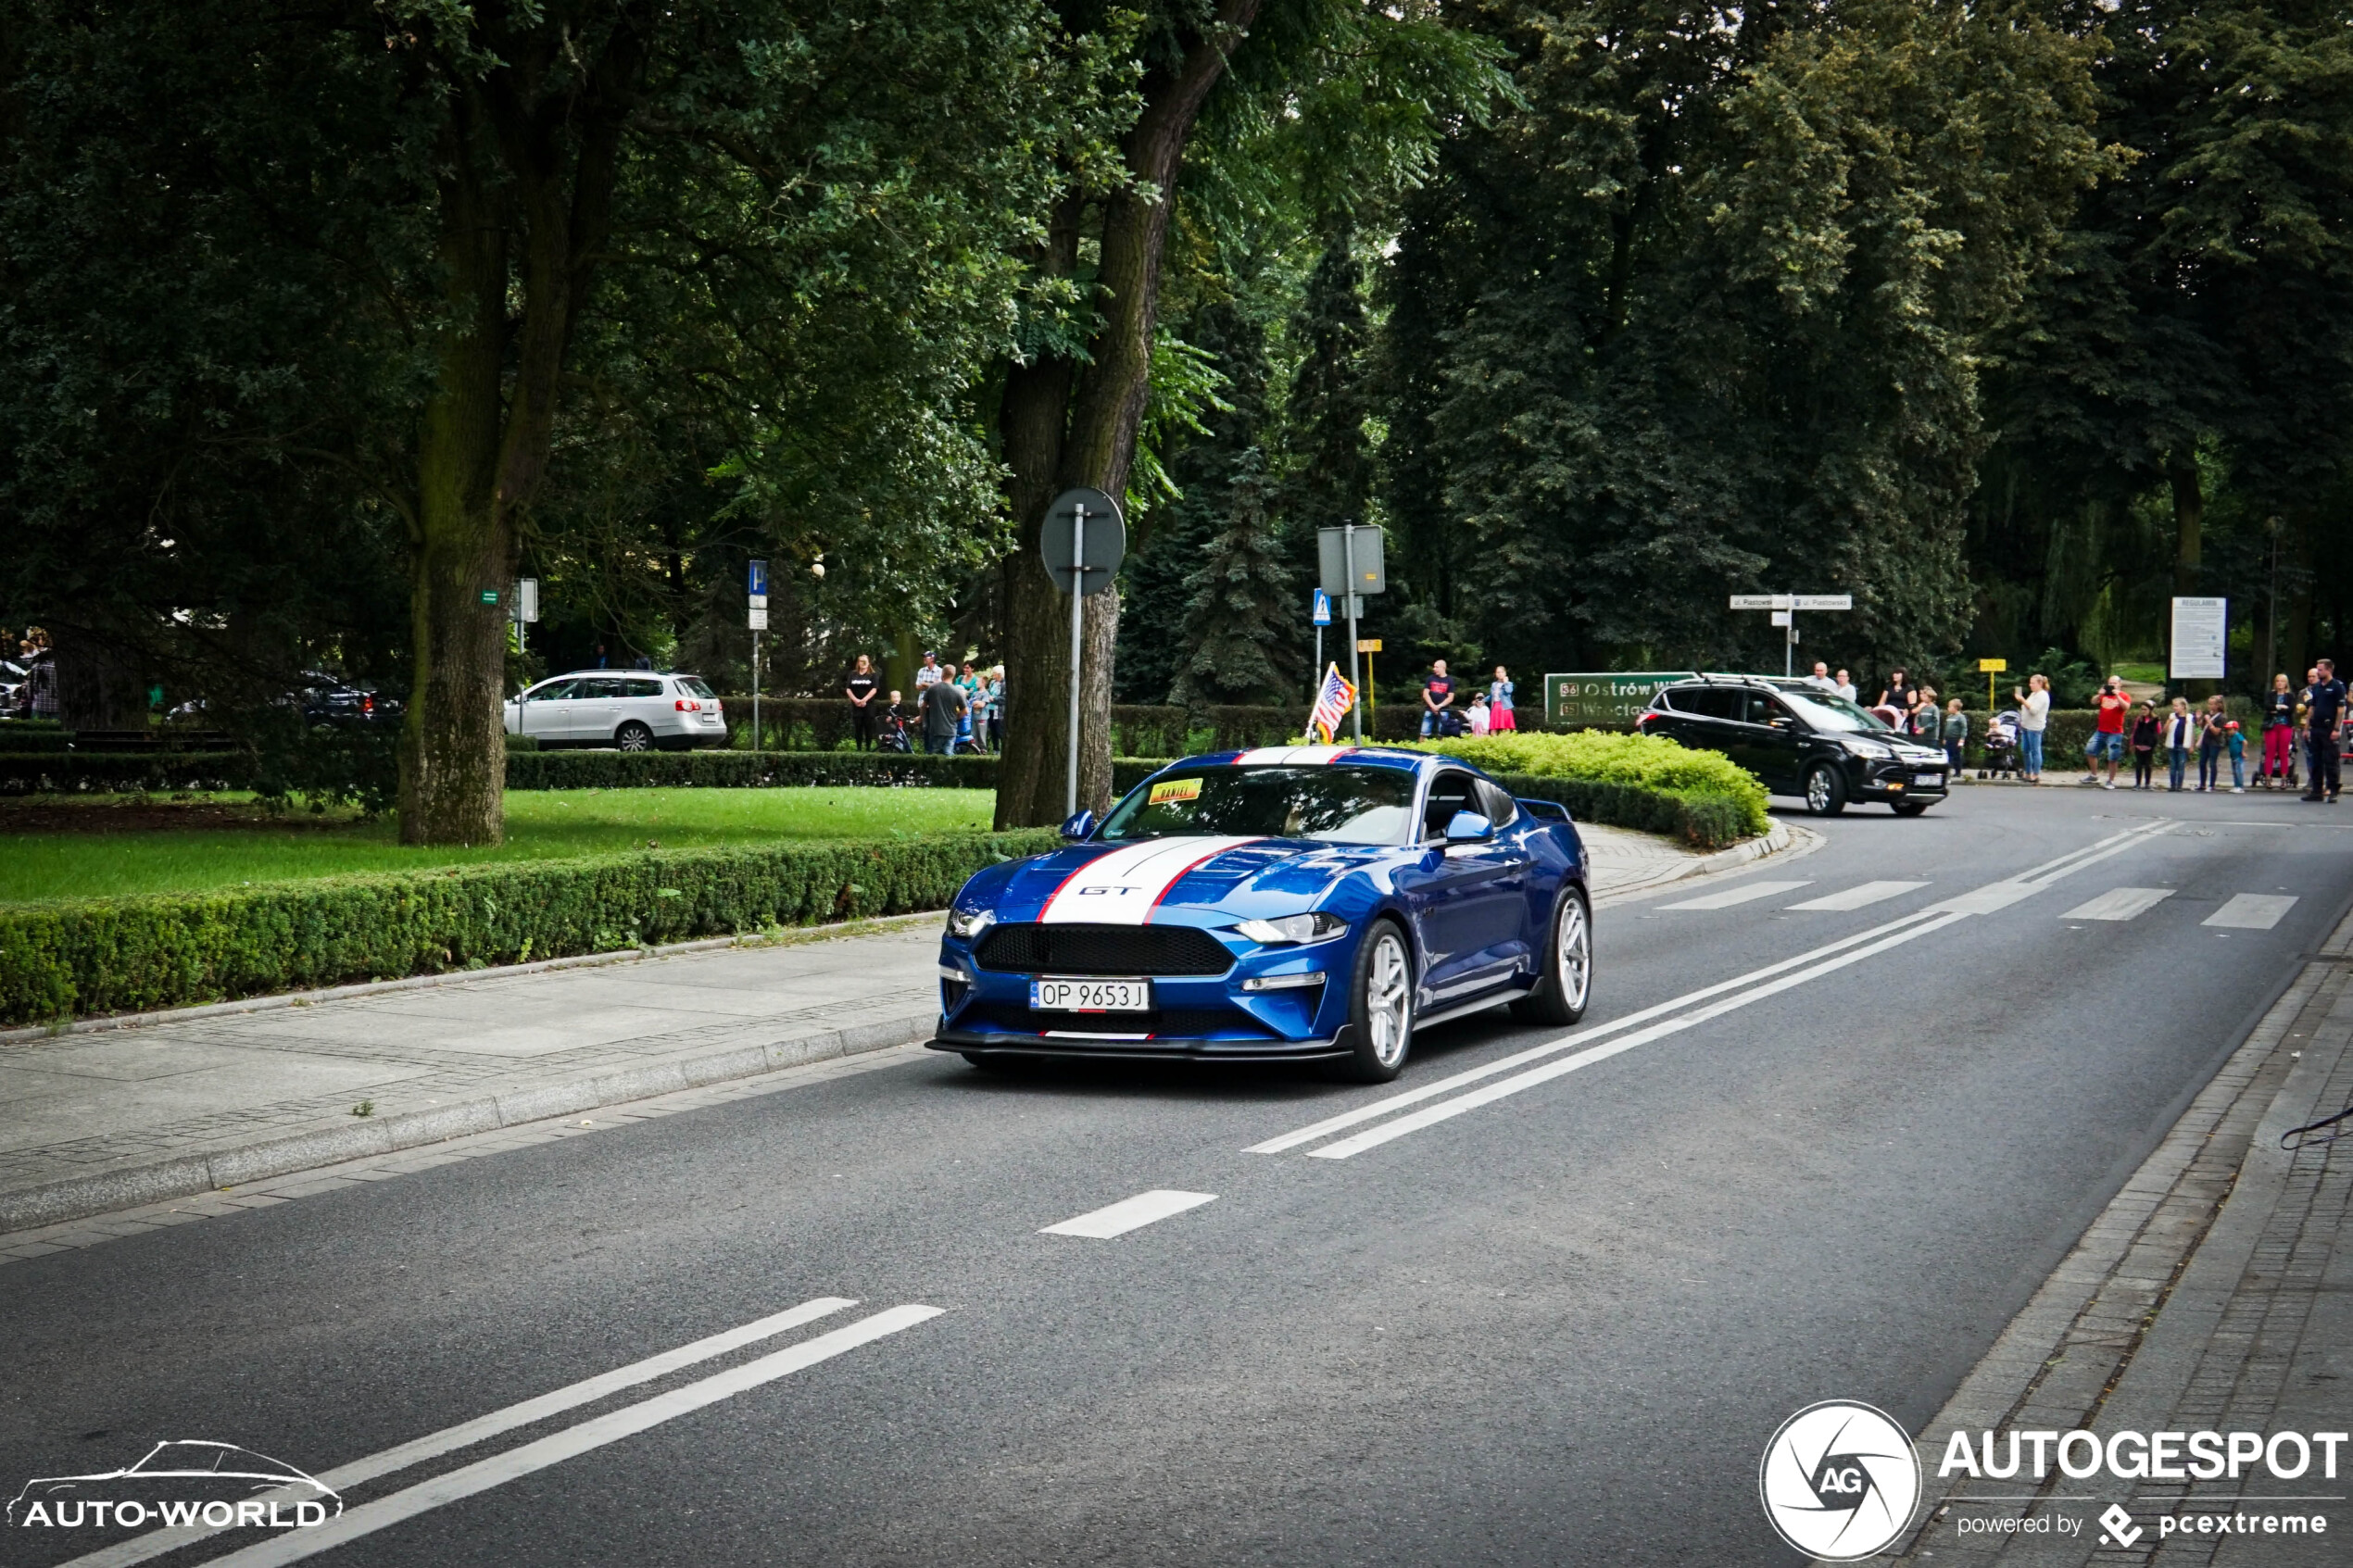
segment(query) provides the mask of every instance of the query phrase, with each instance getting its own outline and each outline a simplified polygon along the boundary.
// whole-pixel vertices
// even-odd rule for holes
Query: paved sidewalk
[[[2353,1515],[2353,1444],[2341,1445],[2335,1476],[2325,1476],[2318,1453],[2301,1478],[2277,1479],[2259,1464],[2235,1481],[2133,1481],[2108,1475],[1970,1480],[1936,1476],[1952,1433],[2036,1431],[2302,1434],[2353,1431],[2353,1251],[2344,1228],[2353,1205],[2353,1122],[2337,1124],[2345,1138],[2282,1149],[2283,1134],[2353,1105],[2353,918],[2346,920],[1919,1438],[1928,1503],[1921,1524],[1894,1562],[2047,1568],[2099,1562],[2299,1568],[2347,1562]],[[2325,1516],[2323,1534],[2265,1532],[2264,1519]],[[1962,1522],[2035,1521],[2023,1529],[1963,1533]],[[2196,1531],[2197,1517],[2233,1521],[2227,1533]]]
[[[0,1044],[0,1251],[15,1233],[397,1151],[922,1040],[936,1022],[937,913],[869,923],[860,935],[738,945],[703,943],[654,955],[365,986],[80,1026],[71,1033]],[[1771,838],[1710,857],[1646,834],[1585,826],[1598,903],[1819,843],[1806,830],[1779,826]]]

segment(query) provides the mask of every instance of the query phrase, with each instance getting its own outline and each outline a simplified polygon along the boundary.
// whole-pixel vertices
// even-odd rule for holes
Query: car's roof
[[[548,681],[573,678],[630,676],[657,678],[687,679],[697,678],[690,672],[685,671],[609,668],[578,670],[548,675],[534,684],[544,684]]]

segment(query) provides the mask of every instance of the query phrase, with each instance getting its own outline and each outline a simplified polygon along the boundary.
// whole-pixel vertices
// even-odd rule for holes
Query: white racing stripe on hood
[[[1097,923],[1143,925],[1158,901],[1189,870],[1227,850],[1261,841],[1259,837],[1177,837],[1148,841],[1112,851],[1081,867],[1050,896],[1037,919],[1043,923]]]
[[[1235,765],[1319,765],[1331,763],[1340,758],[1363,748],[1353,746],[1302,746],[1257,748],[1243,751],[1235,758]]]

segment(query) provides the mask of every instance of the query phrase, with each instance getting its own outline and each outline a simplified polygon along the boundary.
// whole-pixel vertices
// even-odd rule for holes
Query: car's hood
[[[986,896],[1000,921],[1133,924],[1189,910],[1214,909],[1245,918],[1267,912],[1302,911],[1347,873],[1394,849],[1274,838],[1164,837],[1130,844],[1086,844],[1071,846],[1007,868],[1002,885]]]

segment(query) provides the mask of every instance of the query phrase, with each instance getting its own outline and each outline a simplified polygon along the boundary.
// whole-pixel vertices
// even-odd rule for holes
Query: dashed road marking
[[[2133,920],[2172,895],[2175,890],[2168,888],[2119,887],[2098,896],[2067,911],[2058,918],[2066,920],[2092,920],[2108,922],[2121,922]]]
[[[1709,910],[1722,909],[1793,891],[1811,884],[1810,880],[1768,881],[1748,884],[1692,898],[1658,906],[1662,910]]]
[[[2251,930],[2269,930],[2274,928],[2298,900],[2296,896],[2262,895],[2243,893],[2234,896],[2201,923],[2205,926]]]
[[[1042,1229],[1039,1234],[1094,1238],[1113,1237],[1214,1200],[1215,1195],[1157,1188]]]

